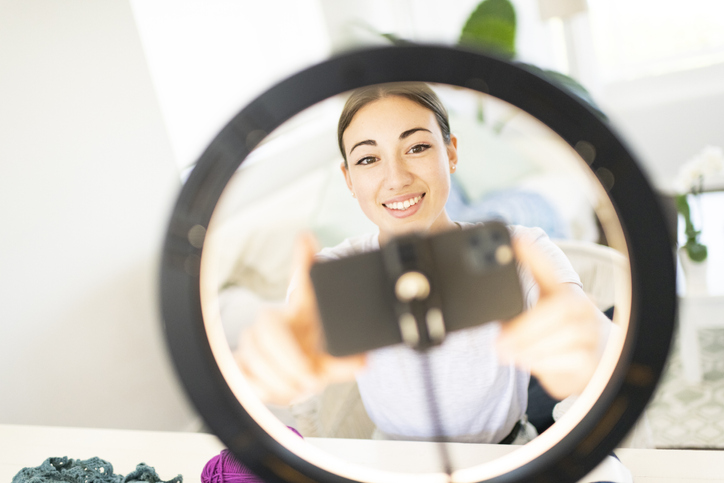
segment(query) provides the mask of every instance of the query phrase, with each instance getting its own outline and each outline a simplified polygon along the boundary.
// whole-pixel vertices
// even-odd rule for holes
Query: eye
[[[418,144],[412,147],[408,152],[408,154],[416,154],[421,153],[425,151],[431,147],[429,144],[423,144],[425,143],[421,144]]]
[[[372,156],[368,156],[361,159],[356,162],[356,165],[369,165],[377,161],[377,158],[376,158]]]

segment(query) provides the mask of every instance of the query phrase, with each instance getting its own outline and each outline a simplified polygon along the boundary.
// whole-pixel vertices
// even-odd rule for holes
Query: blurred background
[[[242,107],[274,83],[310,65],[350,49],[406,42],[460,43],[479,0],[270,0],[265,2],[218,0],[0,0],[0,309],[0,423],[189,431],[203,427],[181,392],[163,345],[157,295],[158,262],[165,225],[179,188],[216,132]],[[642,165],[658,192],[674,195],[682,167],[707,146],[724,146],[724,5],[716,0],[522,0],[489,2],[491,28],[513,43],[495,44],[504,55],[558,74],[604,111],[641,159]],[[321,195],[286,216],[312,225],[326,244],[367,227],[361,218],[340,228],[332,208],[345,186],[332,180],[339,162],[334,131],[342,99],[332,99],[288,122],[281,135],[271,136],[247,164],[251,176],[234,181],[239,189],[225,198],[218,223],[248,260],[259,259],[270,238],[290,245],[291,238],[275,224],[265,237],[238,238],[251,217],[263,225],[269,210],[289,207],[311,191]],[[510,160],[488,185],[473,162],[458,183],[460,217],[473,207],[495,207],[503,189],[509,194],[526,190],[525,204],[551,207],[540,215],[558,237],[595,242],[602,240],[591,210],[597,208],[588,185],[571,183],[560,160],[572,154],[547,142],[551,135],[507,107],[440,88],[453,118],[453,130],[464,134],[483,124],[485,133],[468,135],[488,157],[504,154]],[[681,351],[676,350],[664,383],[650,409],[653,440],[657,447],[724,447],[724,333],[716,328],[697,331],[696,373],[685,374]],[[709,282],[721,284],[724,231],[724,201],[714,192],[691,204],[709,250]],[[224,264],[230,270],[218,280],[221,290],[235,291],[250,277],[243,257]],[[498,141],[515,138],[523,131],[539,134],[536,150]],[[287,280],[282,278],[256,286],[273,301]],[[285,259],[272,260],[274,273],[287,275]]]

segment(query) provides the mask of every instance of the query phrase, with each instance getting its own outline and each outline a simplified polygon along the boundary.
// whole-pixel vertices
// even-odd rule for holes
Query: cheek
[[[359,203],[362,204],[373,202],[375,198],[375,188],[374,190],[375,183],[371,176],[353,176],[351,179],[353,188]]]
[[[436,198],[440,203],[445,204],[449,196],[451,189],[450,175],[447,165],[439,167],[434,174],[431,174],[431,187],[437,194]]]
[[[435,163],[429,165],[427,170],[425,176],[429,184],[436,186],[438,189],[445,188],[449,189],[450,183],[449,162],[446,160],[439,160]]]

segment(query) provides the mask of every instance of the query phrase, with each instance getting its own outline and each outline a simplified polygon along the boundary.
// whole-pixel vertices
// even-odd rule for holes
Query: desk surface
[[[9,483],[15,474],[23,468],[37,466],[50,456],[65,456],[82,459],[97,456],[112,463],[115,472],[124,475],[133,471],[138,463],[143,462],[154,467],[162,479],[167,480],[179,474],[183,475],[185,483],[197,483],[205,463],[225,447],[215,436],[206,434],[28,426],[0,425],[0,482]],[[654,450],[620,449],[615,452],[633,475],[635,483],[701,483],[724,482],[724,451]],[[384,468],[393,463],[397,464],[409,454],[416,453],[430,443],[327,439],[321,438],[308,438],[309,443],[354,462],[362,462]],[[515,448],[494,445],[463,445],[468,452],[489,450],[493,456]]]

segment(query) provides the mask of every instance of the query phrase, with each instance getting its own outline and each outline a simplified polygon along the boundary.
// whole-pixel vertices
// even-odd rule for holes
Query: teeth
[[[421,200],[421,196],[408,199],[403,202],[395,202],[385,205],[387,207],[391,209],[400,210],[405,210],[412,206],[416,204]]]

